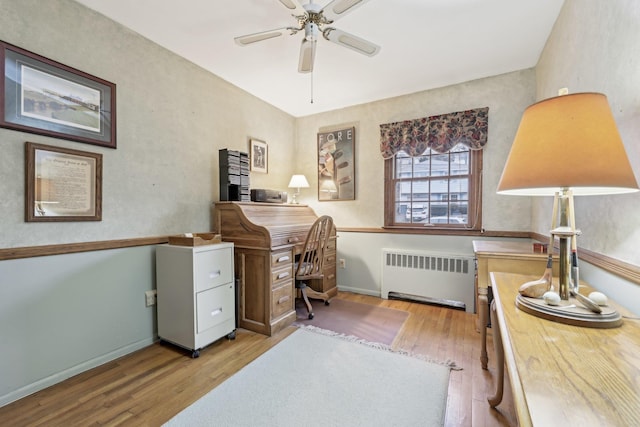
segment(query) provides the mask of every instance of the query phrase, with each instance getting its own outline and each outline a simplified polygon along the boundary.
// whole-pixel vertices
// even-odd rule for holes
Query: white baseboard
[[[118,358],[153,344],[154,339],[148,338],[126,346],[82,363],[20,388],[5,395],[0,397],[0,407],[1,407],[32,394],[63,381],[71,377],[104,364]]]
[[[355,293],[368,295],[376,297],[381,297],[381,295],[380,291],[377,291],[359,288],[346,286],[339,285],[338,288],[339,291],[342,291]]]

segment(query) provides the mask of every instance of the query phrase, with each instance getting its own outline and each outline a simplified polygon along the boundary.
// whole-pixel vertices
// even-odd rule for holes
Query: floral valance
[[[488,107],[470,110],[380,125],[380,148],[383,158],[390,158],[403,149],[409,156],[419,156],[428,148],[440,153],[445,153],[461,143],[473,150],[482,149],[487,142],[488,126]]]

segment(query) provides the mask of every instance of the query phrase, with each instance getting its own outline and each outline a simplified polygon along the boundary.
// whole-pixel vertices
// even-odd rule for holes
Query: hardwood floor
[[[241,329],[237,331],[237,337],[235,341],[221,340],[201,351],[199,359],[191,359],[188,352],[172,346],[158,343],[76,376],[4,407],[0,408],[0,425],[15,426],[59,426],[126,425],[159,426],[202,396],[290,334],[295,328],[291,327],[272,337],[268,337]],[[496,410],[489,407],[486,398],[494,392],[495,360],[492,349],[491,330],[488,334],[489,370],[482,370],[479,359],[480,351],[480,336],[475,327],[476,316],[458,310],[395,300],[387,300],[359,294],[340,292],[337,298],[375,305],[406,310],[410,315],[394,342],[393,347],[442,360],[453,359],[463,370],[451,372],[445,426],[508,426],[516,424],[510,389],[507,381],[504,400]]]

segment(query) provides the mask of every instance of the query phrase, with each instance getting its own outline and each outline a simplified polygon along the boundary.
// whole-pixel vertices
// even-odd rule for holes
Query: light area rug
[[[446,364],[439,364],[376,347],[298,328],[290,336],[255,360],[166,423],[166,427],[187,426],[276,426],[280,427],[297,426],[443,426],[447,398],[450,369]]]

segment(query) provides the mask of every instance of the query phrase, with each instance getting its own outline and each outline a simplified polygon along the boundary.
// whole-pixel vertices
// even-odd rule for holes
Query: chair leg
[[[300,291],[308,311],[308,319],[313,319],[314,315],[313,310],[311,304],[307,295],[307,286],[300,288]]]
[[[330,298],[328,294],[323,292],[318,292],[311,288],[308,288],[307,296],[311,299],[315,299],[322,300],[326,306],[330,305]]]

